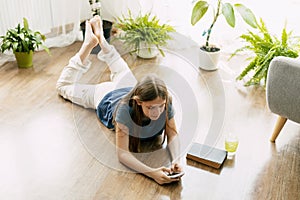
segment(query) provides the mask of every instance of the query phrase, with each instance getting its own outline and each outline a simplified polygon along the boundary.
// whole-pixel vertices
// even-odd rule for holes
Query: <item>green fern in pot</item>
[[[242,47],[238,49],[232,54],[230,58],[236,55],[240,52],[246,52],[254,56],[250,56],[246,59],[250,60],[250,62],[244,69],[236,79],[241,81],[249,75],[251,79],[248,79],[244,85],[246,86],[255,85],[261,85],[265,87],[267,79],[267,74],[270,62],[272,61],[272,59],[278,56],[282,56],[294,58],[298,57],[300,49],[299,37],[293,37],[291,32],[287,32],[286,27],[283,28],[281,34],[281,38],[276,37],[275,35],[271,35],[264,22],[261,18],[260,20],[260,24],[258,24],[258,32],[256,33],[249,31],[245,34],[242,34],[240,37],[246,44]]]
[[[165,24],[161,24],[157,16],[150,14],[152,13],[147,13],[143,15],[141,13],[135,17],[134,17],[129,10],[129,15],[126,17],[122,15],[122,18],[118,18],[118,22],[116,23],[115,27],[123,31],[117,38],[124,42],[125,46],[130,49],[132,53],[136,52],[138,56],[143,57],[141,54],[142,51],[150,53],[149,57],[147,56],[143,58],[151,58],[151,52],[157,49],[164,57],[164,52],[161,47],[165,46],[169,40],[173,38],[168,34],[175,31],[172,25]]]

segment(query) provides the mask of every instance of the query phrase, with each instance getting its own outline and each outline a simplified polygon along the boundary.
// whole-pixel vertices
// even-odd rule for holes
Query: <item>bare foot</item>
[[[90,21],[90,23],[92,27],[93,32],[96,36],[98,39],[99,43],[100,43],[104,42],[102,41],[104,38],[103,34],[102,19],[101,20],[100,16],[97,15],[93,17]]]
[[[98,38],[93,32],[91,24],[89,21],[86,21],[86,27],[85,34],[84,43],[88,46],[92,47],[92,48],[96,46],[98,44],[99,40]]]

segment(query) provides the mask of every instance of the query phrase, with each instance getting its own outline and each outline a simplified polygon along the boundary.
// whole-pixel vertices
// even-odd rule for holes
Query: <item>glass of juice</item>
[[[239,142],[237,135],[232,133],[230,133],[225,135],[225,149],[228,153],[228,158],[233,158],[236,152]]]

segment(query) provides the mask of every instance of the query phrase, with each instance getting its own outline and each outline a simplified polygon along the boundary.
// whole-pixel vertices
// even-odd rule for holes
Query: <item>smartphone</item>
[[[171,178],[176,178],[180,177],[184,175],[184,172],[174,172],[170,174],[167,175]]]

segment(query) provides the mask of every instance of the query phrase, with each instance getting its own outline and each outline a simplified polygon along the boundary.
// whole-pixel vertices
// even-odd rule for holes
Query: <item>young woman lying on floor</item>
[[[179,140],[174,118],[174,110],[172,106],[171,98],[163,81],[154,75],[148,75],[138,82],[135,78],[128,66],[113,46],[108,44],[104,38],[102,27],[102,21],[99,16],[95,16],[90,20],[86,22],[86,31],[84,41],[78,53],[70,59],[69,63],[63,70],[56,86],[58,92],[62,97],[86,108],[92,108],[96,110],[97,115],[100,120],[107,128],[116,130],[116,139],[117,153],[119,161],[128,167],[153,179],[160,184],[170,183],[180,180],[180,177],[172,178],[166,175],[175,172],[182,172],[182,168],[179,163]],[[131,152],[138,152],[141,141],[150,141],[163,134],[166,139],[172,160],[171,168],[163,166],[155,169],[146,165],[133,156]],[[91,62],[87,59],[93,48],[99,44],[101,48],[98,58],[107,63],[111,72],[111,81],[105,82],[98,84],[83,84],[75,82],[89,69]],[[125,82],[120,85],[120,81]]]

